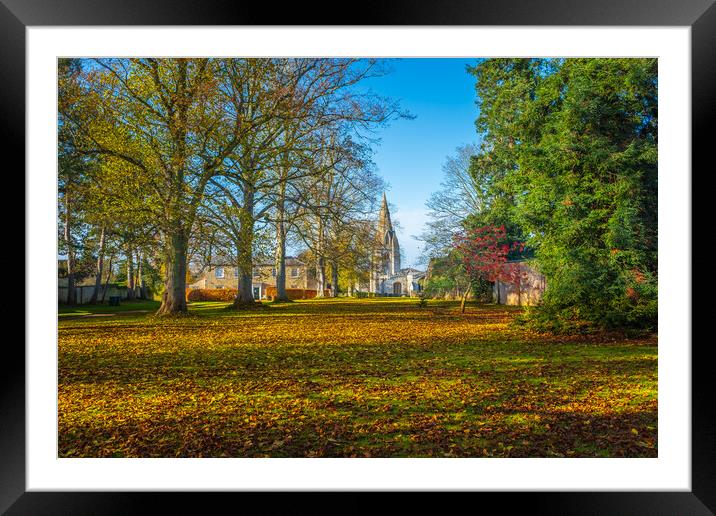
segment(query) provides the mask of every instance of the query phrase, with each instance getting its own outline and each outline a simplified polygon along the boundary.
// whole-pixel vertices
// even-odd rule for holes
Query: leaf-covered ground
[[[191,317],[161,318],[132,312],[105,317],[65,317],[59,321],[59,375],[58,398],[59,456],[66,457],[507,457],[657,457],[657,336],[632,341],[611,336],[559,337],[533,334],[509,323],[518,310],[499,306],[471,307],[461,316],[455,303],[433,301],[424,309],[411,299],[307,300],[239,313],[225,311],[221,303],[194,303]]]

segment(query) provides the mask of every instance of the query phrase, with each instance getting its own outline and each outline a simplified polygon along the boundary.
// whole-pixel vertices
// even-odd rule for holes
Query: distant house
[[[188,289],[237,289],[239,277],[238,266],[218,263],[210,266],[202,275],[200,279],[188,285]],[[303,262],[293,257],[286,257],[286,289],[316,290],[317,286],[316,280],[309,273],[309,267]],[[252,289],[255,299],[266,299],[271,295],[270,291],[276,287],[276,269],[275,264],[265,264],[258,264],[253,267],[252,282]]]
[[[538,304],[541,299],[545,289],[546,284],[544,275],[538,272],[525,261],[519,260],[506,262],[520,269],[520,281],[514,284],[501,281],[495,281],[493,288],[493,294],[495,303],[499,304],[525,306]]]

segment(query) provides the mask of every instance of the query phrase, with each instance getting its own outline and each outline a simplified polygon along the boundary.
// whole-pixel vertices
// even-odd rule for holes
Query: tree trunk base
[[[157,316],[167,317],[178,316],[186,316],[190,315],[186,306],[182,308],[181,307],[177,309],[172,309],[169,307],[160,306],[160,307],[154,315]]]
[[[460,310],[461,314],[463,314],[465,313],[466,303],[467,297],[469,293],[469,290],[465,292],[465,293],[462,297],[461,301]]]
[[[288,297],[286,296],[284,297],[277,297],[275,298],[270,302],[275,303],[293,303],[294,301]]]
[[[245,301],[237,299],[225,309],[230,310],[237,310],[235,311],[243,310],[260,309],[266,307],[261,302],[255,301]]]
[[[188,315],[188,307],[185,299],[176,300],[176,298],[172,299],[165,291],[160,307],[154,315],[161,316]]]

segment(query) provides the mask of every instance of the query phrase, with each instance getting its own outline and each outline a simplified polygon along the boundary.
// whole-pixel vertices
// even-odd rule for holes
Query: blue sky
[[[397,120],[377,134],[382,140],[376,148],[374,159],[379,173],[389,184],[387,194],[393,220],[398,220],[401,227],[397,235],[404,254],[402,267],[415,265],[420,253],[420,242],[410,236],[419,234],[427,218],[425,203],[431,193],[439,189],[442,178],[442,166],[448,155],[453,155],[457,146],[476,141],[477,136],[474,123],[477,116],[475,101],[474,77],[466,72],[465,65],[474,65],[477,59],[449,58],[405,58],[390,61],[391,74],[370,80],[368,84],[374,93],[401,100],[401,106],[417,118],[410,120]]]

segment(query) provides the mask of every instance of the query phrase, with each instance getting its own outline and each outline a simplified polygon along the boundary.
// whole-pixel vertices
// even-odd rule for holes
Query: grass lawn
[[[611,336],[558,337],[534,334],[509,323],[519,310],[502,306],[470,306],[467,314],[460,316],[457,303],[431,301],[427,308],[419,308],[416,299],[305,300],[237,313],[224,310],[226,303],[193,303],[189,317],[159,318],[143,312],[101,317],[59,317],[59,455],[63,457],[534,457],[657,457],[657,338],[628,339]],[[111,313],[107,306],[87,309],[87,314]]]
[[[90,305],[69,306],[65,305],[60,305],[58,309],[58,315],[60,319],[89,315],[96,315],[115,314],[127,312],[145,312],[147,313],[156,312],[160,305],[160,301],[142,300],[131,300],[133,301],[122,300],[119,306],[110,307],[107,303]]]

